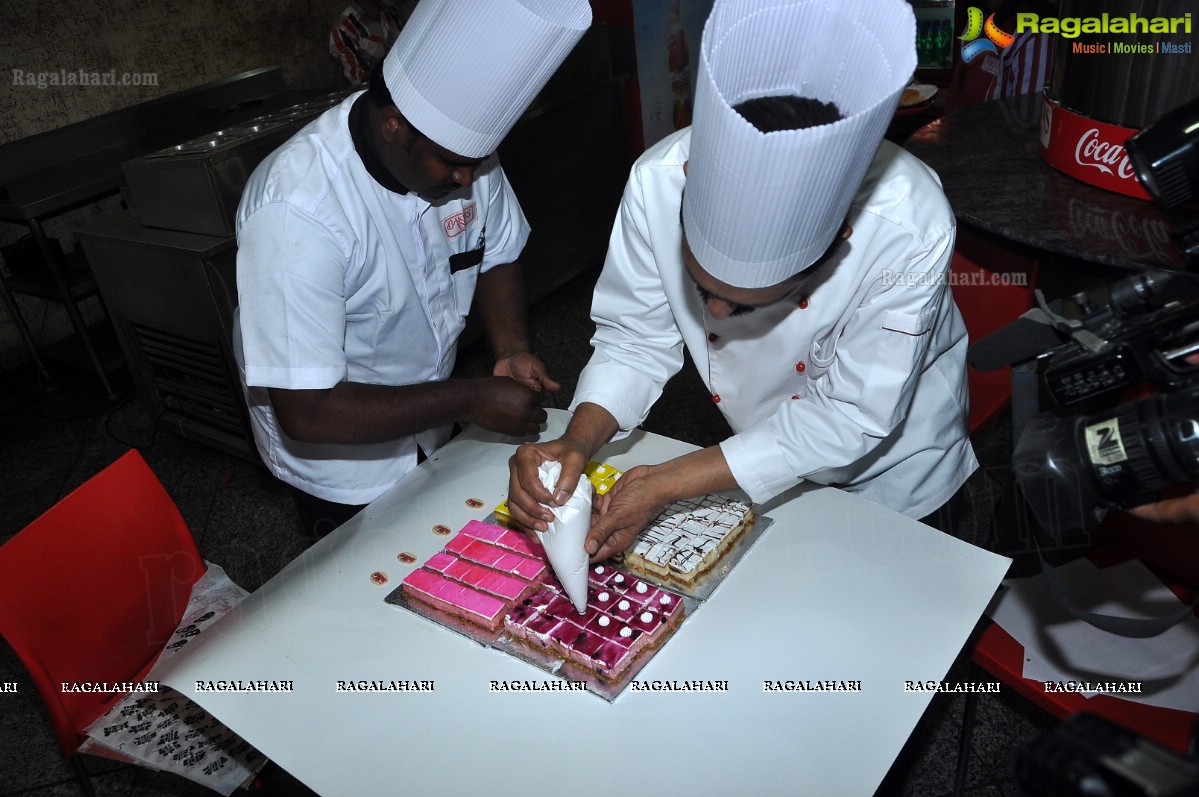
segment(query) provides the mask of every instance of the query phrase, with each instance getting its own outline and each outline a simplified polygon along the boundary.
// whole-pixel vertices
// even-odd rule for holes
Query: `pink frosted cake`
[[[403,593],[411,600],[423,603],[491,631],[497,630],[509,610],[533,593],[549,572],[540,546],[523,534],[472,520],[461,532],[447,543],[444,551],[433,555],[422,567],[409,574],[402,582]]]
[[[754,521],[753,510],[746,503],[716,495],[706,495],[699,498],[680,501],[671,504],[655,517],[630,548],[622,554],[621,564],[634,572],[689,588],[704,574],[709,572]]]
[[[673,633],[683,618],[683,608],[680,596],[609,567],[595,566],[589,574],[588,605],[584,615],[577,612],[555,579],[549,578],[531,595],[519,602],[505,618],[505,628],[511,636],[536,649],[548,650],[610,683],[620,680],[632,663],[659,646]]]
[[[512,638],[536,651],[562,658],[611,685],[619,681],[636,661],[644,659],[679,627],[684,611],[680,596],[607,566],[594,566],[589,574],[587,612],[578,614],[549,567],[542,546],[525,534],[472,520],[436,554],[402,580],[402,592],[411,603],[430,607],[486,632],[497,632],[502,625]]]

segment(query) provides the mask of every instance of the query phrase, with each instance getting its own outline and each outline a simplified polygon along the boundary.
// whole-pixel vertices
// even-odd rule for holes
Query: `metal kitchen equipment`
[[[234,234],[234,216],[243,189],[253,169],[267,156],[306,124],[350,94],[349,89],[310,100],[249,120],[242,124],[212,131],[123,163],[126,198],[132,211],[145,226],[218,236]]]
[[[302,126],[351,93],[346,90],[298,103],[163,147],[122,164],[129,210],[77,231],[112,320],[139,399],[159,424],[185,437],[257,462],[231,345],[232,314],[236,305],[234,216],[242,190],[254,167]]]
[[[296,101],[296,96],[287,89],[280,66],[255,69],[167,95],[126,108],[0,145],[0,221],[27,226],[40,256],[34,273],[20,273],[6,262],[7,273],[0,272],[0,300],[6,306],[42,380],[50,377],[42,356],[58,349],[69,360],[76,353],[93,369],[109,398],[117,394],[107,375],[120,365],[107,357],[108,321],[87,325],[78,304],[96,293],[95,282],[78,252],[64,253],[42,226],[49,219],[116,193],[121,188],[121,162],[219,127],[237,125],[250,118]],[[13,294],[30,295],[62,304],[74,329],[76,345],[40,347],[25,320]]]
[[[232,314],[237,302],[235,282],[235,240],[227,236],[214,236],[145,227],[126,211],[77,230],[115,327],[139,400],[161,425],[185,437],[257,462],[231,347]]]

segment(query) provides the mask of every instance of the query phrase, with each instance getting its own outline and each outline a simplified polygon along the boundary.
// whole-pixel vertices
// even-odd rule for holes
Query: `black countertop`
[[[955,111],[917,130],[903,145],[937,172],[959,221],[1012,242],[1070,258],[1132,270],[1158,266],[1183,268],[1183,260],[1169,233],[1195,214],[1182,210],[1166,211],[1153,203],[1096,188],[1057,171],[1043,161],[1038,150],[1041,97],[1038,93],[984,103]]]

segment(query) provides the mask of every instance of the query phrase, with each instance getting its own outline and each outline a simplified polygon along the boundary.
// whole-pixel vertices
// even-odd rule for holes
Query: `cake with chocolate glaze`
[[[657,515],[621,558],[621,564],[631,572],[689,588],[703,575],[713,568],[754,521],[752,507],[741,501],[711,494],[674,502]]]

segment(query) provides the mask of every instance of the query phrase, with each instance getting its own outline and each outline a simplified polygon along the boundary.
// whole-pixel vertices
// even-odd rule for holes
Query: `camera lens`
[[[1025,497],[1043,527],[1060,543],[1099,524],[1113,507],[1126,508],[1152,499],[1167,486],[1199,480],[1199,387],[1170,393],[1158,394],[1083,418],[1063,419],[1046,413],[1039,416],[1023,430],[1012,459],[1015,475]]]

